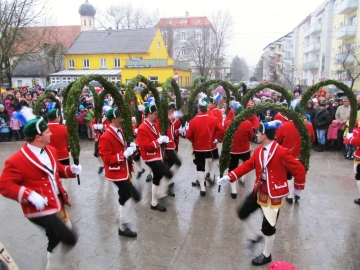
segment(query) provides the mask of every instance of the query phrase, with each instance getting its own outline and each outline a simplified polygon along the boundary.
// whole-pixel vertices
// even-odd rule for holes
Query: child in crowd
[[[311,122],[311,118],[309,114],[305,114],[304,117],[304,123],[307,128],[310,135],[312,145],[314,143],[316,139],[315,132],[313,126]]]
[[[79,129],[79,136],[84,139],[86,139],[87,135],[86,123],[85,119],[86,111],[83,105],[79,105],[79,112],[77,114],[77,118]]]
[[[4,118],[1,118],[0,123],[0,141],[4,142],[8,142],[9,140],[9,136],[10,130],[8,124],[6,123]]]
[[[354,158],[354,153],[356,149],[356,147],[355,146],[350,144],[349,141],[349,139],[347,135],[349,131],[348,129],[349,125],[349,119],[346,123],[346,127],[344,133],[344,139],[343,143],[345,144],[346,148],[346,152],[344,155],[346,160],[347,159],[353,160]],[[360,132],[360,129],[358,125],[358,119],[356,119],[355,125],[352,132],[353,133],[353,137],[355,137],[359,136]]]
[[[327,132],[328,150],[334,150],[334,146],[337,139],[337,134],[340,127],[340,125],[338,121],[337,120],[333,120],[331,124],[329,126]]]
[[[94,118],[94,112],[93,107],[94,106],[91,105],[87,106],[87,108],[88,110],[85,116],[86,125],[87,131],[88,140],[94,140],[94,136],[93,131],[90,125]]]
[[[12,139],[12,141],[18,141],[22,139],[21,130],[21,126],[22,126],[20,121],[14,118],[14,115],[18,112],[13,112],[12,116],[11,117],[10,124]]]

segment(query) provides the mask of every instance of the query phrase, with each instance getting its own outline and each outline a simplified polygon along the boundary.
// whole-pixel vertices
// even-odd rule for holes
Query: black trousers
[[[242,205],[238,208],[237,213],[238,211],[238,217],[242,220],[248,218],[250,214],[254,212],[258,209],[260,208],[260,206],[257,202],[257,196],[253,193],[255,192],[251,192],[246,198]],[[267,220],[265,216],[263,218],[261,231],[262,231],[264,235],[269,236],[270,236],[276,233],[276,228],[270,224]],[[278,211],[277,220],[279,215],[280,211],[281,210]]]
[[[59,160],[59,164],[60,162],[61,164],[67,166],[65,165],[70,165],[70,158],[66,158],[68,159]]]
[[[239,154],[230,154],[230,160],[228,170],[230,172],[236,168],[237,168],[239,164],[239,160],[242,160],[244,162],[249,159],[251,155],[249,154],[251,153],[250,151],[245,153]]]
[[[61,242],[66,245],[70,247],[74,247],[77,241],[77,237],[75,233],[71,230],[54,214],[37,218],[28,218],[31,222],[45,229],[46,235],[49,241],[48,244],[47,251],[52,252],[53,249]]]
[[[206,151],[202,152],[198,151],[194,151],[194,153],[195,157],[194,162],[197,168],[197,171],[201,171],[205,172],[205,169],[206,159],[209,158],[215,159],[219,159],[219,155],[218,150],[216,147],[214,150],[210,151]]]
[[[145,163],[152,169],[153,175],[153,184],[159,187],[160,181],[162,178],[164,176],[170,179],[171,178],[174,176],[168,167],[163,161],[159,160],[156,161],[146,162]]]
[[[163,162],[168,166],[169,170],[175,163],[177,166],[181,166],[181,162],[177,155],[176,155],[174,150],[172,149],[166,149],[166,151],[168,159],[165,161]]]
[[[128,199],[133,198],[136,202],[140,201],[141,197],[139,193],[130,180],[126,180],[124,181],[113,181],[114,184],[118,187],[119,203],[119,204],[123,206],[126,202]]]

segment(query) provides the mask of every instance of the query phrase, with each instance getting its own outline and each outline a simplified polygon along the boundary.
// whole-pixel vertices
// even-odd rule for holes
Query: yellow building
[[[169,57],[166,48],[163,38],[159,29],[155,28],[145,28],[143,29],[109,30],[99,31],[86,31],[82,32],[67,52],[65,59],[66,70],[51,74],[51,82],[54,83],[62,81],[70,82],[81,76],[89,74],[98,74],[115,83],[119,81],[123,83],[127,83],[134,77],[139,74],[147,78],[152,81],[165,82],[167,78],[172,77],[177,80],[180,87],[186,87],[190,86],[191,81],[191,69],[189,64],[184,62],[174,60]]]

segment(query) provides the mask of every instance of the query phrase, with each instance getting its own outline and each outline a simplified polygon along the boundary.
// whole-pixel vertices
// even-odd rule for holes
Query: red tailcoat
[[[143,123],[139,126],[136,140],[136,144],[139,146],[140,150],[141,158],[142,158],[144,162],[156,161],[157,160],[162,160],[162,154],[161,147],[158,141],[157,140],[160,136],[160,132],[158,127],[159,126],[154,123],[154,128],[152,125],[146,118]]]
[[[259,128],[260,124],[260,122],[256,114],[250,117],[246,119],[249,120],[252,124],[253,129],[257,130]]]
[[[179,133],[178,129],[179,129],[181,125],[181,121],[178,119],[171,119],[173,120],[169,120],[169,122],[167,132],[166,134],[169,138],[169,142],[167,145],[167,149],[171,149],[176,150],[178,149],[179,139]]]
[[[222,140],[224,135],[224,128],[219,122],[217,118],[213,116],[210,116],[206,113],[199,112],[189,123],[189,128],[186,132],[186,138],[190,140],[192,144],[194,151],[209,151],[213,150],[218,146],[214,143],[215,139]]]
[[[226,117],[225,121],[232,120],[234,117],[235,119],[235,114],[233,109],[230,109],[227,116]]]
[[[222,125],[223,121],[223,116],[221,110],[216,107],[215,108],[208,111],[212,112],[213,116],[215,116],[218,120],[221,125]]]
[[[59,163],[56,151],[52,146],[46,146],[45,149],[48,155],[52,165],[53,173],[47,170],[25,143],[21,149],[5,161],[5,165],[2,173],[0,177],[0,193],[5,197],[18,201],[21,205],[24,215],[28,218],[33,218],[55,214],[60,211],[62,204],[51,181],[51,176],[54,177],[59,190],[65,204],[71,206],[67,198],[66,192],[63,188],[61,183],[60,178],[72,178],[77,177],[71,171],[70,166],[66,166]],[[33,190],[48,200],[48,204],[42,211],[37,211],[35,206],[26,200]]]
[[[266,183],[267,193],[272,199],[277,198],[281,198],[289,194],[289,189],[287,183],[287,172],[290,172],[294,179],[294,187],[298,190],[303,190],[305,186],[306,176],[305,169],[301,162],[293,158],[288,149],[281,146],[274,141],[273,146],[269,153],[267,163],[264,164],[263,159],[263,147],[258,147],[254,149],[254,154],[246,161],[228,174],[232,182],[255,169],[256,179],[254,185],[254,193],[257,193],[261,182],[263,169],[265,170],[266,178]]]
[[[355,151],[354,156],[359,159],[360,157],[360,135],[358,135],[358,136],[350,138],[349,143],[350,144],[355,146],[358,148]]]
[[[308,121],[306,124],[306,125],[311,138],[311,143],[314,143],[316,138],[315,136],[315,132],[313,127],[312,124],[311,125]]]
[[[289,149],[290,153],[293,157],[297,159],[300,155],[301,143],[301,138],[299,133],[297,129],[292,121],[282,122],[282,126],[277,129],[275,139],[281,146]]]
[[[54,121],[49,121],[47,125],[49,129],[52,134],[51,136],[49,145],[53,147],[57,150],[57,154],[60,161],[61,160],[67,159],[70,157],[69,153],[68,136],[68,132],[66,126],[58,123]]]
[[[120,139],[117,133],[110,127],[109,126],[105,132],[102,135],[99,141],[99,154],[104,162],[105,174],[106,179],[110,181],[123,181],[129,179],[129,168],[128,160],[124,156],[124,152],[126,149],[126,142]]]
[[[233,154],[240,154],[249,152],[251,149],[250,142],[254,137],[254,133],[251,122],[248,120],[244,120],[246,121],[241,122],[235,134],[234,134],[232,147],[230,153]],[[226,130],[228,126],[229,126],[232,121],[233,120],[226,120],[224,126]]]
[[[98,120],[94,118],[92,122],[90,124],[91,129],[95,130],[94,131],[94,140],[97,141],[98,141],[100,137],[109,126],[110,124],[105,115],[100,122],[103,126],[103,130],[102,131],[93,129],[93,125],[96,124],[98,124],[99,121]]]

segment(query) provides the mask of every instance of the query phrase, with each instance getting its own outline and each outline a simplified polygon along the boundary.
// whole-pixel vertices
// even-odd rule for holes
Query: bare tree
[[[135,7],[131,4],[125,3],[120,4],[112,5],[105,9],[105,11],[99,11],[98,22],[102,27],[107,28],[111,27],[117,30],[122,29],[134,29],[150,27],[154,26],[158,19],[158,12],[148,13],[148,11],[142,7]]]
[[[214,41],[215,43],[213,47],[214,53],[213,52],[214,57],[215,71],[215,78],[220,78],[220,70],[221,66],[225,63],[225,58],[226,48],[228,45],[228,41],[231,40],[231,37],[233,25],[233,20],[231,15],[228,10],[225,11],[221,10],[214,14],[211,15],[211,20],[213,24],[216,31]]]
[[[356,80],[360,77],[360,46],[356,47],[346,46],[348,47],[344,47],[343,53],[337,56],[337,57],[338,58],[334,60],[339,64],[340,64],[339,68],[336,72],[339,74],[344,74],[349,81],[351,82],[350,87],[352,90]]]
[[[40,31],[36,35],[29,37],[27,31],[27,27],[39,25],[40,22],[44,24],[45,14],[47,13],[45,9],[46,3],[39,0],[12,0],[8,1],[1,1],[0,4],[0,85],[7,81],[11,86],[11,79],[13,70],[20,61],[39,48],[42,34],[44,36],[44,31]]]

